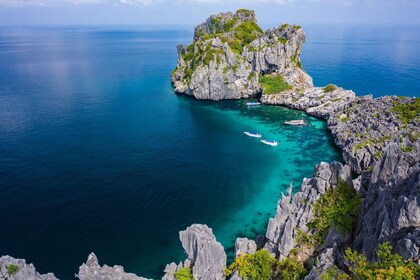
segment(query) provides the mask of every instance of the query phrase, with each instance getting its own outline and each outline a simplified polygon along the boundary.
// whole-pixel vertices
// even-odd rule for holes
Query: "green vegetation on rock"
[[[271,94],[283,92],[283,91],[292,89],[292,86],[287,83],[283,78],[281,75],[276,76],[270,75],[264,75],[259,77],[259,81],[263,87],[264,89],[264,93],[267,94]]]
[[[0,279],[5,279],[5,280],[9,279],[12,275],[16,274],[19,270],[19,266],[14,264],[9,264],[11,265],[6,266],[6,272],[0,271]]]
[[[277,279],[302,279],[308,273],[301,262],[300,262],[294,257],[289,258],[279,261],[271,256],[266,250],[262,249],[253,254],[245,254],[238,257],[235,260],[225,271],[225,275],[228,276],[232,275],[236,271],[238,271],[239,275],[242,279],[262,280]]]
[[[346,116],[342,117],[338,120],[341,122],[346,122],[350,121],[350,117],[349,116]]]
[[[321,276],[321,280],[329,280],[338,279],[342,280],[347,279],[370,280],[384,279],[407,280],[411,280],[420,279],[420,266],[414,262],[406,260],[401,256],[397,254],[392,254],[392,247],[388,241],[378,246],[377,254],[377,262],[372,262],[368,261],[365,255],[354,251],[349,248],[346,249],[345,254],[346,263],[348,264],[349,274],[343,272],[334,267],[327,269]]]
[[[309,229],[313,232],[312,237],[312,241],[314,241],[316,246],[320,246],[326,235],[332,226],[335,226],[338,231],[345,232],[351,231],[355,221],[356,221],[358,209],[360,205],[360,195],[351,187],[350,183],[339,179],[336,187],[330,189],[313,204],[313,219],[308,225]]]
[[[393,101],[394,105],[391,109],[390,111],[396,113],[403,124],[407,124],[415,118],[419,118],[420,116],[420,100],[419,98],[415,98],[415,100],[411,103],[407,104],[398,102],[397,100]]]
[[[333,84],[329,84],[323,88],[324,93],[329,93],[335,91],[337,88],[337,86]]]
[[[174,276],[176,280],[194,280],[192,273],[191,268],[187,267],[185,267],[175,272]]]

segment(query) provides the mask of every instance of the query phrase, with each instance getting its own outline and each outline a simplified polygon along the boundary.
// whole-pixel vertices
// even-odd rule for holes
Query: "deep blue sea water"
[[[0,255],[7,254],[32,261],[41,272],[53,272],[62,279],[72,279],[79,266],[93,250],[97,254],[101,263],[124,265],[126,271],[149,277],[160,277],[165,263],[185,259],[177,233],[193,223],[206,223],[211,227],[228,252],[232,253],[235,237],[242,236],[253,237],[264,233],[268,218],[274,214],[277,200],[291,182],[297,189],[303,177],[311,177],[315,163],[342,159],[323,122],[299,112],[279,107],[247,108],[242,101],[205,102],[174,94],[168,76],[176,63],[176,43],[191,41],[191,30],[145,30],[141,28],[0,28],[0,222]],[[377,96],[391,93],[400,95],[419,96],[420,38],[418,29],[411,28],[383,30],[377,27],[324,29],[311,26],[306,28],[308,39],[302,58],[304,68],[313,76],[316,86],[332,82],[361,94],[372,93]],[[266,137],[279,140],[279,147],[266,146],[242,134],[246,130],[257,130]],[[305,118],[310,124],[302,128],[283,126],[282,121],[294,118]]]

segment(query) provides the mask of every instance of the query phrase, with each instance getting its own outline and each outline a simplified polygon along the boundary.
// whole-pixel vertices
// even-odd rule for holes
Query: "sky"
[[[387,24],[398,25],[411,24],[420,25],[420,0],[265,0],[128,0],[0,0],[0,26],[53,25],[165,25],[174,26],[178,25],[193,26],[203,21],[211,14],[229,11],[235,11],[240,8],[246,8],[255,10],[260,24],[267,26],[283,23],[312,24]]]

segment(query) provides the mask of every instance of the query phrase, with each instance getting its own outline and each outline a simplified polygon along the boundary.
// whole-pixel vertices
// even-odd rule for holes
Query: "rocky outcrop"
[[[100,266],[97,258],[95,254],[91,253],[88,257],[87,262],[80,266],[79,271],[78,278],[81,280],[107,280],[111,279],[128,280],[148,280],[145,278],[139,277],[133,273],[129,273],[125,272],[123,267],[116,265],[112,267],[106,265]]]
[[[343,110],[337,113],[332,117],[328,119],[328,127],[332,134],[337,145],[341,148],[344,160],[350,165],[353,171],[359,174],[364,170],[372,169],[374,163],[380,159],[383,153],[384,148],[390,143],[396,143],[401,148],[412,149],[416,147],[415,143],[419,141],[420,135],[419,127],[420,127],[419,118],[414,118],[408,123],[403,123],[398,115],[393,109],[396,104],[405,104],[414,102],[414,98],[401,98],[394,96],[387,96],[374,99],[370,97],[358,98],[353,101]]]
[[[268,251],[272,253],[280,259],[288,257],[292,249],[301,246],[298,243],[297,238],[299,231],[309,233],[308,223],[313,219],[312,208],[312,204],[324,194],[327,190],[336,186],[339,179],[350,182],[351,180],[351,174],[350,167],[337,162],[330,164],[323,162],[316,166],[314,176],[309,179],[304,179],[299,191],[295,195],[291,196],[292,188],[289,188],[287,195],[282,194],[282,197],[277,206],[277,210],[275,216],[269,220],[266,235],[267,242],[264,248]],[[298,259],[305,260],[312,255],[314,248],[309,248],[304,246],[299,248],[297,255]]]
[[[383,151],[384,155],[375,165],[371,177],[370,182],[365,188],[363,194],[363,202],[360,211],[360,220],[356,232],[356,237],[354,241],[354,247],[367,255],[368,259],[374,259],[377,246],[384,242],[389,241],[397,253],[408,259],[420,259],[420,253],[420,153],[406,153],[402,152],[397,143],[391,143]],[[417,150],[420,148],[417,141]]]
[[[316,258],[316,260],[309,273],[304,279],[305,280],[322,280],[321,276],[323,272],[324,272],[329,268],[331,268],[335,266],[336,259],[341,257],[338,251],[337,244],[334,244],[334,246],[326,249],[322,251],[320,255]]]
[[[252,254],[256,252],[257,250],[257,245],[255,241],[254,240],[250,240],[247,238],[237,238],[236,242],[235,243],[235,258],[239,257],[240,255],[247,254]]]
[[[226,267],[226,254],[223,247],[216,239],[211,229],[206,225],[194,224],[185,230],[180,232],[180,238],[183,247],[187,253],[188,259],[191,263],[193,277],[197,280],[218,280],[225,279],[224,270]]]
[[[53,273],[43,274],[38,273],[35,268],[33,264],[27,264],[24,259],[16,259],[12,257],[8,256],[2,256],[0,259],[0,279],[19,280],[29,280],[27,279],[36,280],[57,280]],[[17,267],[17,271],[13,273],[8,273],[8,267],[12,265]]]
[[[334,86],[333,85],[333,90],[329,91],[325,89],[328,87],[320,88],[309,88],[305,90],[290,90],[275,94],[263,94],[260,101],[264,104],[273,105],[280,105],[295,109],[304,111],[309,114],[327,120],[331,115],[335,115],[336,113],[341,111],[348,106],[349,103],[356,99],[355,92]]]
[[[222,13],[209,17],[206,22],[199,25],[195,28],[194,39],[192,44],[188,46],[181,45],[177,47],[179,59],[176,68],[172,73],[171,78],[176,92],[191,95],[198,99],[206,99],[213,100],[246,98],[255,96],[264,90],[259,82],[259,76],[268,74],[281,75],[287,83],[296,88],[302,89],[313,86],[311,77],[302,70],[299,58],[302,45],[306,39],[304,32],[299,26],[285,24],[278,28],[264,32],[259,27],[256,20],[255,12],[248,10],[238,10],[235,14],[229,13]]]

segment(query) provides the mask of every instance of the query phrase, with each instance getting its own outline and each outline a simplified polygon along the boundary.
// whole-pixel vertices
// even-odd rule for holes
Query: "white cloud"
[[[0,0],[0,6],[16,7],[33,6],[57,6],[61,4],[71,4],[78,5],[89,4],[108,3],[118,5],[141,5],[146,6],[159,3],[165,3],[176,2],[181,3],[204,4],[232,4],[236,3],[238,4],[249,5],[262,3],[277,4],[284,4],[296,1],[294,0],[228,0],[230,1],[223,0]]]
[[[103,0],[0,0],[0,6],[13,7],[37,6],[47,6],[65,4],[83,5],[84,4],[94,4],[103,3]]]
[[[121,4],[138,5],[150,5],[156,2],[155,0],[121,0],[119,1]]]

